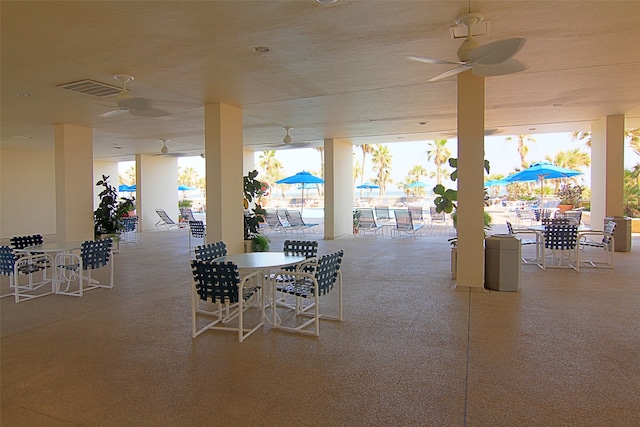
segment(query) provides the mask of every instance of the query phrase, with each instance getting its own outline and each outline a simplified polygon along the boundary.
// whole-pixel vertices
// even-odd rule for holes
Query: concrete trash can
[[[494,235],[485,239],[485,287],[492,290],[501,291],[519,291],[520,287],[521,255],[521,245],[518,239],[510,235]]]
[[[604,227],[609,221],[613,221],[617,224],[613,234],[615,243],[614,244],[614,252],[627,252],[631,251],[632,231],[632,227],[631,218],[620,216],[613,216],[604,218]]]

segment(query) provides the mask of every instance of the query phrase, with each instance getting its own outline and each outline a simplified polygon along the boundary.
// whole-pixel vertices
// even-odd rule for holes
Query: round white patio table
[[[264,277],[272,271],[280,268],[297,264],[308,259],[304,256],[282,252],[252,252],[224,256],[213,259],[216,262],[233,262],[238,265],[238,269],[245,269],[253,271],[260,271],[264,274],[259,275],[263,292],[263,306],[264,304]],[[272,315],[271,324],[275,326],[277,322],[276,297],[276,288],[274,284],[272,287],[272,301],[271,299]]]

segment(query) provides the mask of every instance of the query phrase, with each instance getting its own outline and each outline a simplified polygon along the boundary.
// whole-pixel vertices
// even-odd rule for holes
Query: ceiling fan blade
[[[464,62],[454,61],[442,60],[433,58],[421,57],[409,56],[408,59],[416,61],[430,64],[445,65],[464,65]]]
[[[473,66],[471,65],[462,65],[462,66],[452,69],[440,74],[433,77],[428,80],[428,82],[433,82],[444,79],[451,76],[464,72],[473,68]]]
[[[154,108],[151,108],[147,109],[131,109],[129,110],[130,114],[135,116],[142,117],[162,117],[169,116],[170,113],[166,112],[166,111]]]
[[[511,74],[523,71],[527,69],[526,65],[519,61],[514,59],[510,59],[502,63],[494,65],[486,65],[476,64],[473,68],[472,72],[476,75],[485,77],[496,76]]]
[[[511,38],[492,42],[478,47],[471,50],[467,53],[469,61],[476,64],[487,65],[493,65],[502,63],[513,57],[524,45],[527,39],[523,38]]]
[[[127,108],[131,110],[148,110],[152,108],[153,104],[153,100],[146,98],[125,98],[123,99],[118,99],[117,102],[118,106]]]
[[[124,108],[119,108],[121,109],[112,110],[101,114],[98,116],[106,118],[118,116],[128,112],[128,109]]]

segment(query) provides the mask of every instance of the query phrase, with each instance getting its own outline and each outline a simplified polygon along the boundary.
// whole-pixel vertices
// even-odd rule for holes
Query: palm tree
[[[283,177],[283,166],[281,162],[276,158],[276,150],[267,150],[262,153],[259,157],[259,162],[258,164],[260,168],[264,173],[262,176],[262,180],[267,182],[271,188],[275,182]]]
[[[373,152],[373,148],[371,145],[367,144],[363,144],[361,145],[360,145],[362,152],[362,172],[360,176],[361,182],[360,181],[361,186],[364,182],[365,168],[366,159],[366,155],[371,153]],[[360,197],[362,197],[362,188],[360,191]]]
[[[362,169],[360,164],[359,161],[355,160],[353,164],[353,183],[355,187],[355,185],[359,176],[360,177],[362,173]]]
[[[420,181],[422,176],[428,176],[428,171],[423,166],[419,165],[414,165],[410,170],[407,177],[406,177],[403,185],[405,193],[408,195],[412,192],[417,196],[424,196],[426,190],[422,187],[408,188],[408,185]]]
[[[440,139],[428,142],[427,153],[427,158],[430,162],[432,159],[436,167],[436,183],[441,185],[442,177],[444,170],[442,167],[447,161],[451,155],[451,151],[446,147],[448,140],[446,139]]]
[[[324,179],[324,147],[322,146],[318,147],[313,148],[320,153],[320,172],[319,176],[323,179]]]
[[[135,166],[130,166],[127,170],[123,171],[125,172],[119,176],[119,183],[122,184],[130,185],[134,185],[136,181],[136,173]]]
[[[391,163],[392,157],[387,146],[379,144],[375,146],[372,157],[373,165],[373,170],[377,172],[377,178],[373,181],[380,186],[380,196],[384,195],[387,183],[391,183],[390,175],[391,171]]]
[[[571,150],[558,152],[553,159],[548,155],[545,159],[557,166],[573,170],[579,170],[590,165],[591,158],[589,154],[582,151],[578,148]],[[555,190],[558,191],[561,179],[553,180],[555,183]],[[574,180],[577,178],[570,178],[569,179]]]
[[[188,167],[186,168],[179,168],[178,179],[178,184],[182,184],[193,187],[197,184],[199,179],[199,175],[196,169],[192,167]]]
[[[628,140],[630,148],[637,154],[640,155],[640,128],[631,128],[629,129],[625,129],[624,133],[624,137]],[[592,142],[592,136],[590,131],[580,131],[572,133],[572,139],[576,141],[580,141],[584,140],[587,147],[591,148]]]
[[[528,148],[527,143],[536,143],[537,141],[529,134],[523,134],[517,136],[518,151],[521,159],[521,163],[523,168],[529,168],[529,162],[525,159],[528,152]],[[507,137],[506,140],[508,142],[515,140],[513,137]]]

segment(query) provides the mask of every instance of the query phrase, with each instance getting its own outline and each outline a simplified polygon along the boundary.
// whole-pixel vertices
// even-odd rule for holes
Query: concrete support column
[[[139,218],[139,230],[144,231],[156,230],[155,225],[160,219],[155,209],[163,209],[173,221],[178,222],[179,215],[177,181],[178,183],[178,169],[177,158],[172,156],[154,156],[137,154],[136,159],[136,213]]]
[[[458,244],[457,249],[457,287],[484,288],[484,236],[483,232],[484,194],[484,97],[485,90],[484,78],[476,76],[469,71],[458,74],[458,181],[458,194],[457,225]]]
[[[354,195],[352,185],[343,185],[353,181],[353,145],[344,140],[324,139],[324,146],[325,165],[324,176],[325,183],[324,206],[324,239],[330,240],[353,233],[352,212]]]
[[[592,193],[591,206],[591,225],[596,229],[602,229],[604,218],[611,216],[621,216],[625,213],[623,208],[624,158],[624,115],[612,115],[600,119],[592,125],[591,170],[591,189]]]
[[[93,204],[93,188],[95,184],[93,180],[93,143],[92,128],[66,124],[55,125],[55,170],[56,192],[56,234],[58,240],[77,241],[94,240]]]
[[[242,109],[224,104],[205,104],[205,136],[206,170],[206,208],[207,242],[225,241],[229,253],[244,253],[243,174],[243,152]]]

